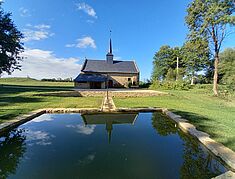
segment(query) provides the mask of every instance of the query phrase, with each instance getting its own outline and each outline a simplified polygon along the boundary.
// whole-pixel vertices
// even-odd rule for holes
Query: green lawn
[[[39,86],[48,87],[56,87],[69,88],[73,88],[73,82],[50,82],[37,80],[29,78],[0,78],[0,85],[6,85],[23,86],[30,86],[35,87]]]
[[[28,79],[22,78],[17,78],[15,79],[0,79],[0,123],[11,119],[21,114],[27,113],[33,110],[44,108],[52,108],[50,107],[59,108],[98,108],[101,106],[102,98],[94,97],[64,97],[53,95],[55,96],[40,96],[40,94],[46,94],[44,93],[54,92],[69,91],[73,89],[73,84],[69,82],[70,83],[64,82],[43,82],[35,80]]]
[[[205,92],[205,89],[196,89],[198,90],[182,91],[167,91],[171,94],[167,96],[152,97],[132,98],[114,98],[114,101],[117,107],[162,107],[167,108],[171,110],[184,117],[193,123],[197,128],[210,134],[212,138],[222,143],[235,151],[235,98],[233,97],[226,99],[214,97],[209,93]]]

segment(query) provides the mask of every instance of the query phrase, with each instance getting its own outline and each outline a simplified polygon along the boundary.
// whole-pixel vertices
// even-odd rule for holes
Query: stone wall
[[[74,84],[75,88],[84,89],[89,89],[90,88],[90,84],[88,82],[84,83],[75,82]]]
[[[77,90],[75,91],[54,92],[50,92],[42,94],[37,94],[37,96],[49,96],[66,97],[102,97],[106,95],[107,95],[107,91],[105,90],[100,91],[98,90]],[[168,95],[168,93],[156,91],[149,90],[141,91],[142,90],[134,91],[129,90],[127,91],[109,91],[108,94],[110,97],[142,97],[155,96],[159,96]]]
[[[74,84],[75,88],[82,89],[90,89],[90,85],[91,87],[90,82],[83,83],[75,82]],[[105,89],[106,88],[105,83],[106,82],[102,82],[101,85],[101,89]]]
[[[113,86],[116,87],[128,87],[128,84],[131,83],[133,87],[134,86],[139,86],[139,75],[137,74],[109,74],[109,79],[112,80],[113,80]]]

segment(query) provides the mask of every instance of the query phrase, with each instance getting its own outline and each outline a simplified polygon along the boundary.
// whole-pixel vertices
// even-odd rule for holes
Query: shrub
[[[152,83],[149,81],[145,82],[141,81],[139,83],[139,87],[142,88],[149,88],[150,87]]]
[[[152,89],[159,89],[174,90],[188,90],[192,88],[190,84],[184,81],[164,81],[162,82],[158,81],[154,81],[150,87]]]

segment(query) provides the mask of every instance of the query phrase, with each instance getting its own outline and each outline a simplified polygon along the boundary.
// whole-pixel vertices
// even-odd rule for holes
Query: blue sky
[[[85,57],[89,59],[104,59],[108,49],[109,34],[109,30],[112,29],[113,52],[116,59],[127,60],[136,60],[141,72],[141,80],[150,78],[152,67],[153,56],[158,49],[163,45],[180,46],[184,43],[187,32],[187,28],[184,21],[187,6],[190,0],[184,0],[180,1],[174,0],[147,0],[143,1],[127,0],[86,0],[82,1],[74,0],[59,0],[55,1],[49,0],[4,0],[3,7],[5,11],[12,12],[12,17],[16,25],[25,35],[24,43],[26,49],[23,55],[27,57],[22,63],[22,71],[15,71],[12,76],[29,76],[35,78],[58,78],[75,77],[79,72]],[[226,40],[223,47],[234,47],[235,35]]]

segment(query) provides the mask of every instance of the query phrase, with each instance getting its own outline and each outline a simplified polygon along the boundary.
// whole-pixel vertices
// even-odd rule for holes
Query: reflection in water
[[[0,138],[0,178],[31,178],[35,179],[48,178],[52,179],[57,178],[125,178],[191,178],[210,178],[220,174],[226,170],[222,165],[197,142],[189,136],[184,134],[177,128],[173,122],[160,113],[151,113],[125,114],[95,114],[89,115],[69,114],[62,114],[52,115],[50,119],[56,120],[50,120],[34,119],[38,122],[31,121],[6,134]],[[108,144],[104,137],[108,134],[108,142],[111,143],[111,134],[113,136],[112,144]],[[48,115],[39,117],[45,119],[49,116]]]
[[[211,178],[215,176],[215,174],[218,175],[221,173],[222,167],[220,163],[212,157],[212,154],[209,154],[204,147],[197,142],[193,142],[193,139],[189,139],[193,137],[188,137],[182,134],[180,134],[181,138],[185,141],[184,153],[183,157],[184,161],[180,171],[181,178],[185,179],[190,177],[191,178]]]
[[[77,133],[83,134],[86,135],[90,135],[94,132],[96,125],[93,125],[85,126],[81,124],[77,124],[79,125],[66,125],[66,127],[75,129]]]
[[[211,178],[217,175],[221,174],[221,170],[223,170],[223,168],[220,163],[217,160],[213,159],[212,155],[205,151],[206,149],[200,144],[191,137],[182,133],[179,129],[175,127],[175,123],[169,119],[166,118],[163,114],[159,113],[153,113],[152,119],[152,123],[153,127],[157,130],[158,134],[165,136],[178,133],[179,137],[184,141],[183,156],[183,165],[181,166],[180,173],[180,178],[185,179],[191,178],[190,179],[196,178],[194,179],[203,178]]]
[[[82,159],[80,161],[79,159],[79,164],[84,166],[90,164],[95,158],[95,153],[91,153],[93,154],[90,154]]]
[[[176,128],[174,123],[165,117],[163,114],[159,113],[153,113],[152,118],[152,124],[153,128],[154,128],[158,131],[156,132],[162,136],[166,136],[172,134],[176,134],[177,132],[177,128]]]
[[[53,144],[51,142],[51,138],[54,138],[55,136],[50,134],[47,132],[41,131],[25,130],[25,135],[27,136],[27,140],[28,144],[29,145],[31,146],[35,144],[40,145],[47,146],[45,145],[49,145]]]
[[[23,135],[22,134],[23,130],[16,130],[18,131],[13,130],[12,132],[9,132],[4,135],[0,137],[0,178],[6,178],[11,174],[15,173],[19,163],[20,159],[23,155],[26,150],[25,141],[26,137]]]
[[[105,124],[106,125],[106,129],[108,136],[108,141],[110,144],[111,140],[112,133],[113,127],[113,125],[118,124],[132,124],[134,125],[136,118],[137,120],[138,114],[134,113],[129,113],[127,114],[121,113],[119,114],[90,114],[82,115],[83,120],[86,126],[85,126],[86,128],[93,125]]]

